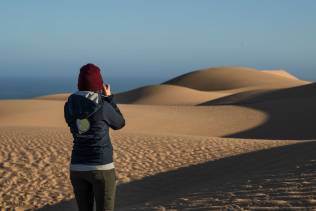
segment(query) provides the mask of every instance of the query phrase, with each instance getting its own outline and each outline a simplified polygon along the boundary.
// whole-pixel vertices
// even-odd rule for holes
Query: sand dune
[[[185,87],[178,86],[174,85],[167,85],[163,84],[161,85],[152,85],[141,87],[131,90],[124,92],[114,93],[116,101],[121,104],[128,104],[151,105],[198,105],[204,102],[238,93],[244,90],[252,89],[252,87],[228,90],[218,91],[202,91]],[[71,93],[65,93],[61,94],[57,94],[47,95],[35,97],[32,99],[39,100],[66,101]]]
[[[257,126],[263,123],[266,118],[265,114],[252,109],[232,106],[227,106],[219,108],[209,107],[181,106],[160,106],[138,105],[121,105],[121,111],[125,114],[128,125],[122,130],[126,132],[133,132],[155,134],[179,134],[194,135],[217,136],[224,136],[246,130]],[[0,126],[25,127],[66,127],[63,115],[63,111],[64,101],[32,100],[7,100],[5,101],[0,101]]]
[[[151,134],[175,134],[198,135],[217,137],[223,137],[277,139],[312,139],[316,138],[316,134],[313,126],[316,119],[316,115],[315,111],[316,101],[314,94],[316,90],[314,84],[285,89],[268,91],[264,90],[260,92],[258,90],[251,93],[239,93],[210,101],[204,104],[205,106],[173,106],[151,105],[121,105],[121,108],[127,119],[128,125],[122,130],[126,132],[135,132]],[[7,100],[5,101],[0,101],[0,126],[12,126],[25,127],[33,126],[40,127],[66,127],[63,116],[63,101],[43,100]],[[221,105],[225,103],[225,106],[208,106],[211,105]]]
[[[315,141],[306,141],[306,139],[316,139],[314,124],[316,120],[316,85],[299,80],[285,72],[269,72],[246,68],[212,68],[205,70],[192,72],[174,79],[165,84],[144,87],[117,95],[120,107],[125,116],[127,125],[122,131],[111,131],[114,148],[114,156],[118,178],[118,210],[249,210],[271,210],[282,209],[289,210],[316,209],[316,188]],[[64,102],[69,94],[64,93],[27,100],[0,100],[0,209],[26,210],[38,208],[43,211],[54,210],[76,210],[69,178],[68,167],[72,139],[63,117]]]
[[[0,126],[24,126],[29,127],[27,126],[46,127],[67,127],[64,121],[63,112],[63,107],[64,103],[63,101],[45,100],[0,100]]]
[[[307,84],[310,82],[299,80],[294,76],[283,70],[268,70],[260,71],[252,68],[238,67],[223,67],[219,68],[210,68],[191,72],[172,79],[160,85],[151,85],[138,88],[125,92],[115,94],[118,103],[125,104],[163,105],[207,105],[208,102],[227,97],[231,100],[230,95],[238,100],[241,99],[248,98],[248,94],[252,96],[263,91],[270,91],[274,89],[288,88]],[[35,99],[55,100],[65,101],[70,93],[59,94],[36,97]]]
[[[163,84],[169,84],[187,87],[189,88],[206,91],[224,90],[240,88],[254,86],[275,86],[284,87],[304,84],[305,82],[279,74],[273,74],[251,68],[239,67],[221,67],[219,68],[211,68],[194,71],[177,77],[167,81]]]
[[[231,101],[225,101],[228,103],[237,101],[263,92],[267,92],[272,90],[292,87],[304,85],[310,83],[305,81],[300,80],[283,70],[270,70],[260,71],[252,68],[234,67],[223,67],[221,68],[210,68],[191,72],[172,79],[160,85],[147,86],[135,89],[127,92],[119,93],[117,97],[119,103],[128,104],[166,105],[208,105],[207,102],[214,101],[218,99],[228,99]],[[232,101],[233,97],[237,100]]]
[[[316,133],[312,126],[316,120],[316,98],[315,94],[316,88],[316,84],[309,84],[303,86],[271,91],[271,92],[262,93],[253,97],[239,101],[238,105],[244,107],[255,109],[255,110],[264,112],[267,116],[267,121],[258,127],[231,135],[228,137],[238,137],[249,138],[253,137],[260,138],[268,138],[291,139],[309,139],[316,139]],[[269,131],[272,136],[268,135],[265,131]]]
[[[235,92],[229,93],[231,92],[221,92],[201,91],[185,87],[170,85],[154,85],[150,86],[147,86],[139,88],[126,92],[117,94],[116,98],[119,103],[128,104],[144,104],[151,105],[149,104],[158,105],[196,105],[204,102],[208,100],[215,99],[229,95]]]
[[[202,104],[207,106],[218,105],[228,105],[230,106],[237,105],[244,108],[250,108],[262,112],[266,115],[266,119],[264,123],[254,128],[239,132],[239,133],[228,135],[227,137],[259,138],[293,139],[316,139],[316,133],[313,127],[314,123],[316,120],[316,94],[315,96],[316,88],[316,83],[311,84],[283,89],[271,90],[251,91],[238,93],[206,102]]]

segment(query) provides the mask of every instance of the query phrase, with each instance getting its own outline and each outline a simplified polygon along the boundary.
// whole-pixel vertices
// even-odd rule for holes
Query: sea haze
[[[30,78],[22,77],[0,77],[0,99],[25,99],[34,97],[39,96],[52,94],[69,92],[73,92],[77,90],[77,79],[72,78],[68,77],[61,78],[47,77],[28,77]],[[112,93],[126,91],[135,88],[151,84],[156,84],[160,83],[164,81],[164,79],[160,78],[121,77],[108,77],[106,82],[111,84]]]

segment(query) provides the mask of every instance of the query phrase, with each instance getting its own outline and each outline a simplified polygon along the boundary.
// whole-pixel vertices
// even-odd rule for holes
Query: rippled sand
[[[260,150],[290,145],[298,143],[295,141],[259,140],[251,140],[220,138],[210,138],[202,136],[160,135],[151,135],[132,133],[116,133],[112,135],[115,154],[115,161],[117,169],[118,182],[120,186],[118,196],[118,208],[135,206],[140,203],[140,209],[154,209],[164,207],[170,209],[174,206],[178,208],[182,207],[199,206],[214,207],[216,203],[220,206],[229,206],[233,198],[234,204],[240,206],[253,204],[259,206],[261,199],[275,195],[284,195],[264,205],[282,206],[291,204],[291,201],[303,198],[308,206],[315,202],[315,194],[316,172],[312,171],[301,176],[289,171],[283,177],[273,178],[277,176],[267,174],[263,177],[259,174],[242,184],[231,182],[222,185],[218,184],[211,188],[216,191],[207,190],[210,186],[223,178],[219,177],[213,181],[212,177],[222,171],[233,172],[225,165],[216,167],[214,172],[208,172],[208,167],[196,170],[200,173],[193,178],[189,174],[180,174],[183,168],[201,165],[206,162],[217,162],[230,157]],[[67,129],[55,128],[1,127],[0,132],[1,136],[0,160],[1,164],[0,175],[1,193],[0,197],[1,207],[6,208],[38,208],[63,201],[72,199],[73,195],[68,176],[68,165],[71,148],[71,138]],[[200,194],[194,192],[179,198],[180,190],[173,190],[172,181],[165,181],[165,187],[159,187],[160,180],[155,179],[158,175],[179,170],[179,184],[174,179],[174,185],[183,188],[199,189],[202,180],[206,182],[202,186],[203,197],[197,200]],[[239,167],[249,171],[258,168],[259,172],[265,169],[280,165],[280,163],[269,163],[271,157],[266,157],[266,161],[262,163],[262,158],[256,164],[256,160],[251,160],[244,163],[231,163],[231,168],[236,169],[233,173],[238,177],[242,172],[237,171]],[[143,194],[148,196],[156,192],[164,192],[167,187],[174,191],[168,193],[174,196],[165,200],[163,195],[154,197],[155,201],[160,198],[164,200],[162,204],[148,200],[142,205]],[[132,194],[127,185],[134,183],[139,182],[138,195]],[[280,181],[278,189],[273,189],[273,183]],[[314,167],[316,160],[304,164]],[[150,184],[146,184],[147,179],[152,180]],[[182,180],[186,180],[186,185],[181,184]],[[150,187],[159,189],[149,191]],[[280,156],[280,162],[286,163]],[[209,174],[210,180],[204,177]],[[141,181],[146,182],[143,190],[143,185]],[[304,186],[309,187],[310,190],[304,189]],[[223,177],[232,176],[223,174]],[[225,191],[228,185],[229,192]],[[46,207],[47,210],[54,207]],[[284,190],[288,186],[288,191]],[[258,201],[253,201],[254,197]]]

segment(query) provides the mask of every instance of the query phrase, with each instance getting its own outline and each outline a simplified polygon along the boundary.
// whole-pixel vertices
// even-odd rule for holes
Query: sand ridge
[[[184,74],[164,82],[164,84],[169,84],[188,87],[199,90],[209,91],[222,90],[226,90],[246,87],[253,86],[261,86],[265,85],[274,86],[288,86],[291,84],[301,85],[306,82],[292,78],[279,74],[274,74],[268,73],[264,71],[259,71],[253,68],[239,67],[219,67],[217,68],[210,68],[198,70]]]
[[[124,104],[144,104],[151,105],[149,104],[156,105],[195,105],[204,102],[208,100],[215,99],[222,97],[227,96],[234,92],[221,92],[201,91],[185,87],[170,85],[162,84],[164,85],[155,85],[147,86],[139,88],[122,93],[118,93],[116,96],[117,102]]]
[[[285,70],[261,70],[262,72],[266,72],[266,73],[278,75],[284,77],[286,77],[290,79],[299,80],[297,77],[291,74]]]
[[[300,80],[286,72],[277,70],[261,71],[252,68],[236,67],[219,67],[217,68],[211,68],[193,71],[167,81],[159,85],[151,85],[120,93],[117,94],[117,102],[124,104],[136,104],[159,105],[205,105],[210,101],[232,96],[236,96],[240,93],[251,93],[256,94],[264,91],[269,92],[275,90],[299,86],[311,83],[309,82]]]

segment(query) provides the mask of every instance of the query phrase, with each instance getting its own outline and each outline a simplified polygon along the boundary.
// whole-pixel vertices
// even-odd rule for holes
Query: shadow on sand
[[[303,140],[309,140],[316,139],[316,132],[315,128],[316,118],[316,83],[306,85],[271,91],[264,90],[244,92],[203,103],[202,106],[213,105],[234,105],[247,107],[262,111],[267,114],[268,118],[266,122],[261,125],[251,129],[226,136],[227,137],[238,138],[261,139],[280,139]]]
[[[117,210],[159,210],[168,209],[189,210],[208,210],[225,208],[238,209],[243,207],[254,209],[259,208],[294,207],[298,208],[307,207],[316,207],[316,141],[310,141],[254,152],[239,155],[205,163],[182,168],[148,177],[141,180],[119,185],[117,197]],[[42,211],[57,210],[76,210],[74,200],[72,200],[38,209]]]

